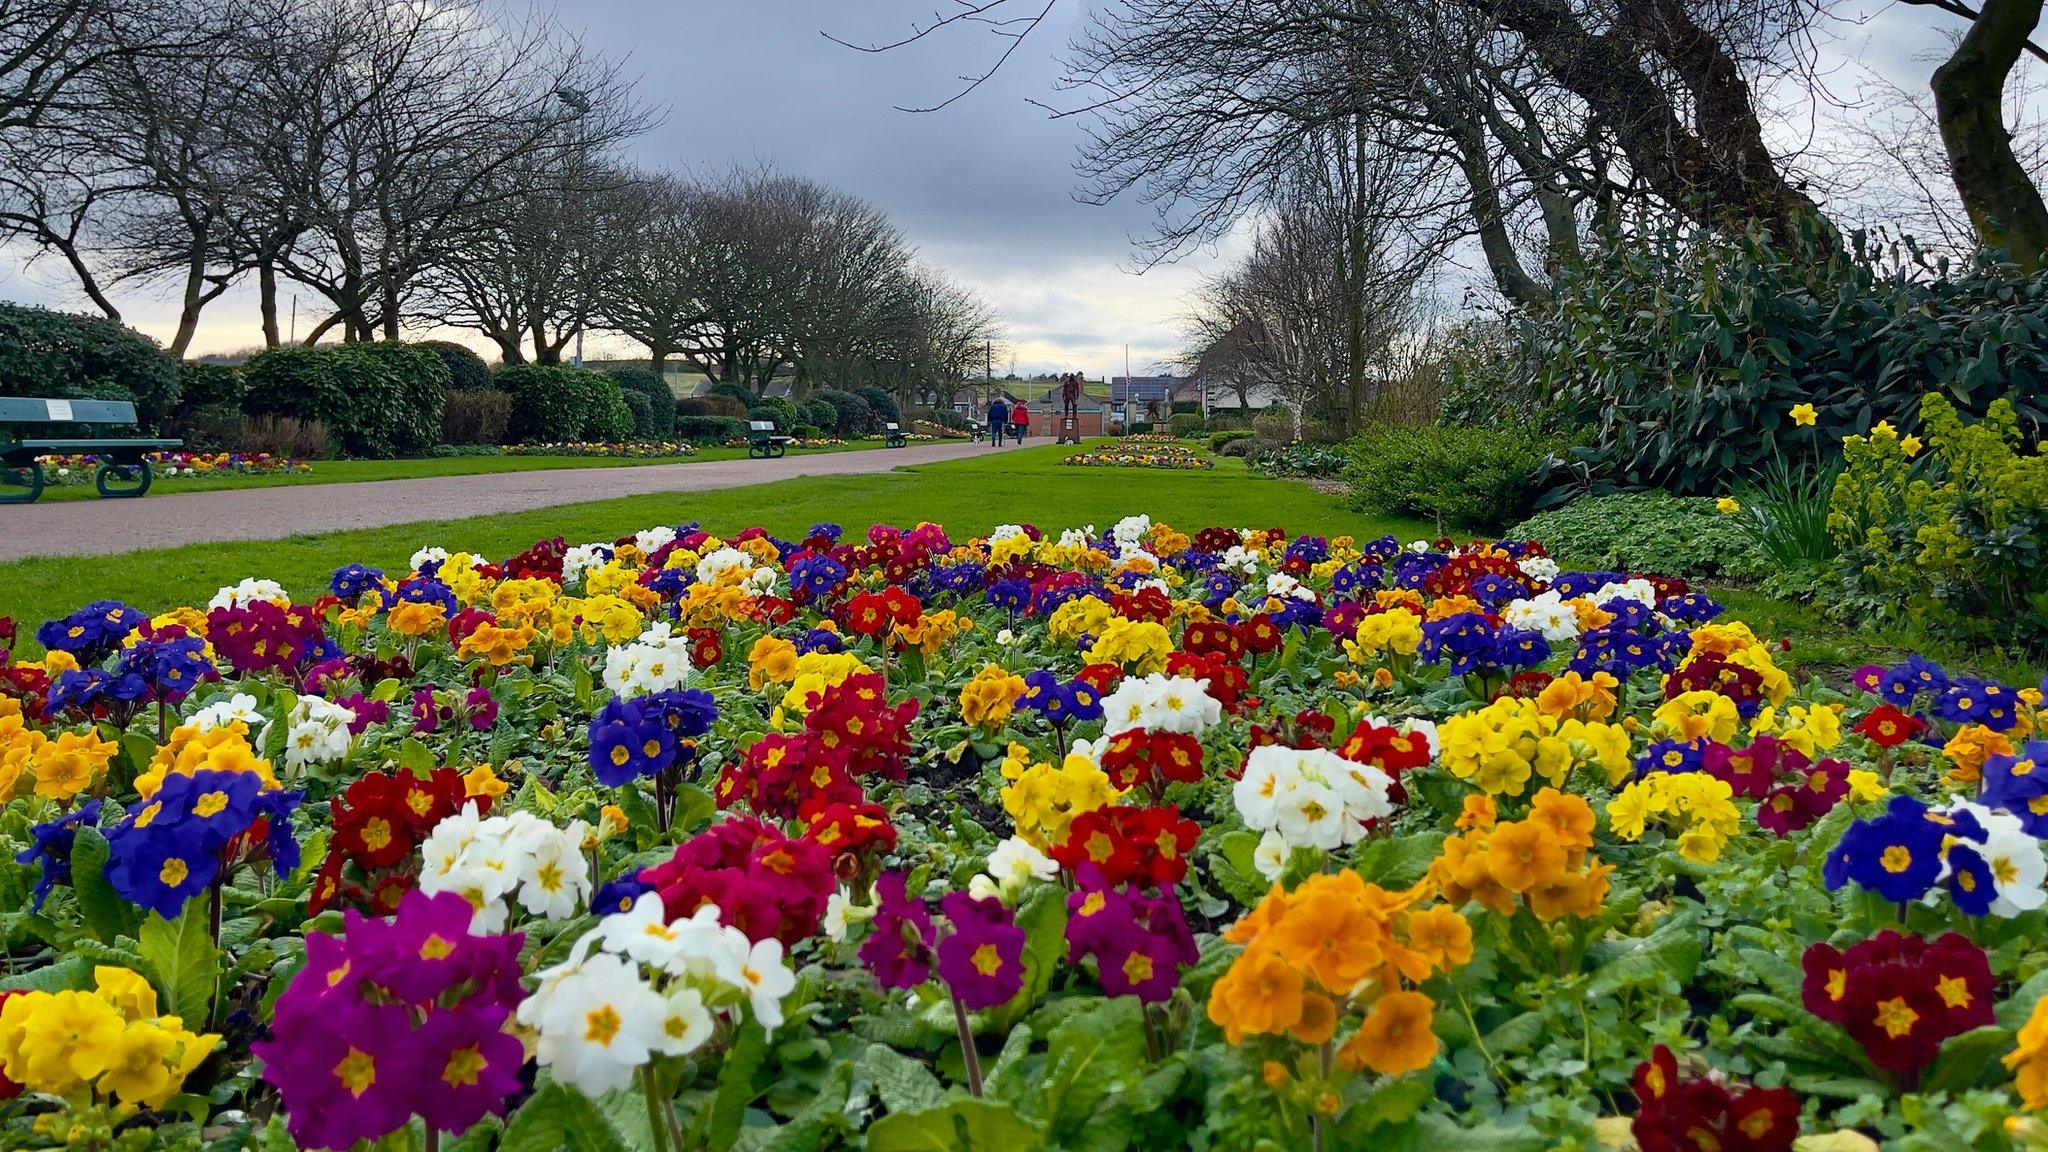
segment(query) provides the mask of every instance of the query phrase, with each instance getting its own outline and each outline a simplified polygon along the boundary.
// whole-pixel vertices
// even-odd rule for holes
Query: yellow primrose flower
[[[1811,427],[1816,423],[1818,414],[1814,405],[1810,403],[1801,403],[1793,407],[1789,414],[1796,426],[1803,427]]]

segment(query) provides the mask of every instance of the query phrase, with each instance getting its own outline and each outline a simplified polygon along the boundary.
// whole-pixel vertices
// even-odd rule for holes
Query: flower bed
[[[575,546],[556,538],[499,561],[426,547],[399,573],[349,565],[311,602],[257,578],[158,614],[104,601],[33,629],[47,656],[0,672],[0,768],[10,974],[0,984],[0,1121],[17,1147],[67,1133],[100,1147],[186,1146],[244,1131],[268,1148],[427,1145],[466,1132],[464,1147],[1299,1148],[1588,1149],[1632,1131],[1641,1148],[1787,1149],[1802,1131],[1829,1148],[2032,1148],[2048,1092],[2048,858],[2048,743],[2039,734],[2041,691],[1951,675],[1918,657],[1860,671],[1845,692],[1794,679],[1784,651],[1675,578],[1559,569],[1536,544],[1414,546],[1208,527],[1192,536],[1136,516],[1105,532],[1008,527],[969,541],[935,526],[712,538],[692,525]]]
[[[312,466],[306,462],[265,453],[215,453],[161,452],[147,454],[153,469],[160,478],[190,479],[223,476],[265,476],[312,472]],[[49,485],[58,486],[90,484],[102,460],[97,454],[40,457]]]
[[[1067,465],[1090,466],[1136,467],[1169,470],[1205,470],[1214,468],[1214,462],[1195,447],[1170,437],[1147,436],[1127,437],[1098,449],[1069,455],[1062,462]]]
[[[662,459],[693,455],[698,449],[688,442],[567,442],[508,446],[503,450],[506,455],[600,457],[636,459]]]

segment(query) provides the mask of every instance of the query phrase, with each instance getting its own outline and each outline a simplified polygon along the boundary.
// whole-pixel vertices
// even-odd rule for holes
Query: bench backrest
[[[774,432],[775,426],[772,421],[749,421],[750,430],[756,432]]]
[[[885,429],[887,432],[894,433],[900,431],[898,423],[891,422],[885,424]]]
[[[135,425],[138,420],[133,402],[83,399],[69,400],[0,397],[0,424],[88,424]]]

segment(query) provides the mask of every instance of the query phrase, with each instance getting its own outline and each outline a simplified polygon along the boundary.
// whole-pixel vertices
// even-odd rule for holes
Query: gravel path
[[[900,466],[964,458],[993,451],[989,446],[954,442],[885,449],[790,455],[777,460],[734,460],[632,467],[571,469],[351,483],[301,485],[156,495],[133,500],[91,499],[0,508],[0,560],[73,555],[103,555],[216,541],[279,539],[298,535],[512,512],[650,493],[704,491],[811,476],[881,473]]]

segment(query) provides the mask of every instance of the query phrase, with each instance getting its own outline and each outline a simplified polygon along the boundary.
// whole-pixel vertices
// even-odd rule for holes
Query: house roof
[[[1141,403],[1170,401],[1176,387],[1183,382],[1180,378],[1168,376],[1150,377],[1132,377],[1119,376],[1111,378],[1110,399],[1112,403],[1136,402]]]

